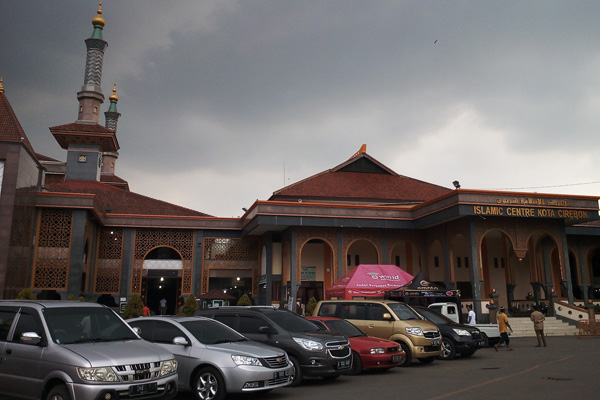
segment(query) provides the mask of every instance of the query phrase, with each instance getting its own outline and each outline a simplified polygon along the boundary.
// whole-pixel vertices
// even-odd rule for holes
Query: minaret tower
[[[106,22],[102,16],[102,3],[100,2],[96,17],[92,21],[94,29],[91,37],[85,40],[87,48],[87,52],[84,84],[77,96],[79,103],[78,119],[73,123],[58,126],[50,127],[50,131],[62,148],[67,150],[67,156],[65,180],[101,181],[102,158],[102,154],[117,154],[119,146],[114,130],[105,127],[99,124],[100,107],[104,100],[100,85],[104,52],[108,43],[102,39],[102,32]],[[108,117],[114,119],[115,129],[118,112],[116,116]],[[116,100],[115,104],[114,112],[116,112]],[[118,99],[115,91],[114,96]]]
[[[105,114],[105,127],[114,131],[116,136],[118,120],[121,114],[117,110],[117,103],[119,99],[118,95],[116,93],[116,81],[112,91],[112,95],[109,96],[110,104],[108,111]],[[103,159],[101,173],[103,175],[115,175],[115,165],[119,155],[117,151],[113,152],[107,152],[103,153]]]
[[[84,83],[80,92],[76,93],[79,101],[79,106],[78,121],[90,121],[99,122],[100,105],[104,102],[104,96],[101,89],[101,82],[104,52],[108,45],[108,43],[102,39],[102,32],[106,22],[102,16],[102,4],[100,0],[97,12],[98,14],[92,21],[94,28],[93,32],[90,38],[86,39],[87,53]]]

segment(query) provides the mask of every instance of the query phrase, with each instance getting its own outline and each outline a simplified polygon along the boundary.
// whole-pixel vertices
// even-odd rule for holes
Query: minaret
[[[105,115],[105,127],[114,131],[116,136],[118,120],[121,114],[117,110],[117,103],[119,99],[118,95],[116,93],[116,81],[112,90],[113,94],[109,96],[110,104],[109,108]],[[104,152],[103,154],[101,174],[106,175],[115,175],[115,165],[119,155],[117,151],[112,152]]]
[[[97,12],[98,14],[92,21],[94,28],[93,32],[90,38],[86,39],[87,53],[84,83],[80,92],[76,93],[79,101],[79,106],[78,121],[92,121],[98,123],[99,121],[100,106],[104,101],[104,96],[101,89],[101,82],[104,52],[108,45],[108,43],[102,39],[102,32],[106,22],[102,16],[102,3],[101,0]]]

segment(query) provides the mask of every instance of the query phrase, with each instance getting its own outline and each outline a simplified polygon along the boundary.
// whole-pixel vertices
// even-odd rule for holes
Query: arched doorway
[[[395,265],[414,276],[419,272],[421,272],[421,256],[417,248],[412,242],[401,240],[394,244],[390,253],[390,264]]]
[[[590,273],[591,280],[590,284],[591,288],[590,298],[596,299],[600,299],[600,249],[596,249],[593,253],[591,258],[590,269],[591,275]]]
[[[379,255],[375,246],[370,240],[360,239],[355,241],[350,245],[346,254],[346,273],[350,272],[357,266],[361,264],[379,264]]]
[[[149,251],[145,257],[143,263],[142,290],[141,294],[142,299],[149,308],[153,314],[160,314],[161,310],[160,304],[163,299],[166,301],[166,314],[171,315],[176,314],[178,307],[182,305],[180,297],[181,293],[181,272],[183,268],[183,261],[181,255],[174,249],[170,247],[164,246],[155,248]]]
[[[300,277],[301,275],[300,287],[297,294],[297,298],[304,306],[313,297],[317,300],[324,300],[324,291],[335,281],[335,277],[333,273],[333,247],[326,241],[318,238],[314,238],[309,240],[302,245],[300,256]]]

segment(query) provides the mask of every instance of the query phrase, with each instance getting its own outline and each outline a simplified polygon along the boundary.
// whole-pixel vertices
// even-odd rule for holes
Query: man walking
[[[534,304],[533,309],[535,310],[531,313],[530,318],[534,325],[534,330],[536,334],[538,344],[534,347],[541,347],[543,341],[543,346],[546,347],[546,338],[544,334],[544,324],[545,318],[544,314],[540,311],[538,306]]]
[[[467,307],[468,312],[467,317],[467,323],[470,325],[475,325],[476,323],[476,316],[475,312],[474,312],[471,304],[468,304]]]
[[[512,328],[509,323],[507,315],[505,311],[505,307],[500,307],[500,312],[498,316],[498,321],[500,336],[499,341],[494,346],[495,351],[498,351],[498,346],[502,344],[502,343],[506,343],[507,351],[512,351],[513,349],[509,346],[510,340],[508,333],[508,329],[512,334]]]

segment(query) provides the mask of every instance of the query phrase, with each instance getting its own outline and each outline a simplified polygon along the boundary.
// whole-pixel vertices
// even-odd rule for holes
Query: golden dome
[[[99,26],[104,27],[105,25],[105,21],[103,17],[101,16],[102,12],[102,3],[100,0],[99,5],[99,7],[97,11],[98,15],[94,18],[93,18],[92,22],[93,26]]]
[[[112,95],[109,96],[109,100],[112,101],[118,102],[119,98],[117,94],[116,93],[116,83],[115,81],[114,86],[112,92],[113,92]]]

